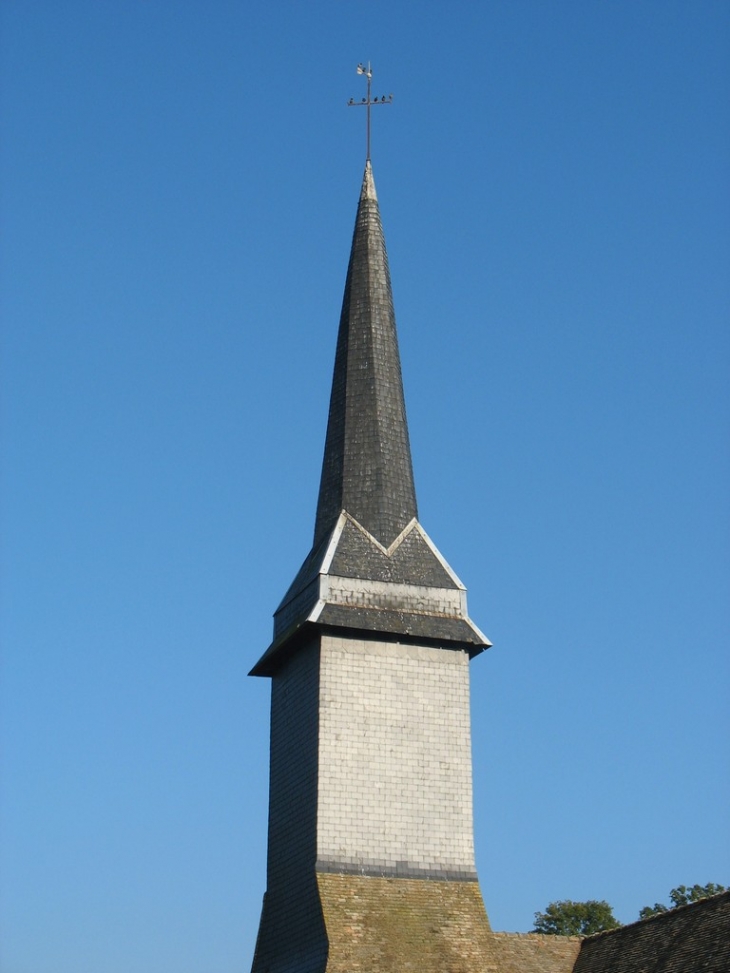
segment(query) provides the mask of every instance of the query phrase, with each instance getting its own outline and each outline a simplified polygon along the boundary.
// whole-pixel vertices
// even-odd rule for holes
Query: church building
[[[658,968],[622,966],[599,943],[619,940],[632,926],[604,936],[585,955],[579,938],[492,933],[483,902],[474,860],[469,685],[469,666],[491,643],[468,615],[465,587],[419,522],[387,256],[370,157],[362,181],[342,307],[312,547],[275,613],[273,641],[251,672],[272,679],[267,883],[252,973],[569,973],[574,967],[582,973]]]

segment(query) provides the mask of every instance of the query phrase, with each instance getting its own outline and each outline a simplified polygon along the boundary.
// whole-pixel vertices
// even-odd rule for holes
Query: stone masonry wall
[[[317,837],[318,871],[352,871],[366,874],[476,879],[473,845],[472,792],[468,657],[466,652],[325,635],[321,639],[320,687],[319,783]]]
[[[320,874],[318,879],[329,944],[327,973],[503,973],[493,949],[494,943],[477,882],[458,882]]]

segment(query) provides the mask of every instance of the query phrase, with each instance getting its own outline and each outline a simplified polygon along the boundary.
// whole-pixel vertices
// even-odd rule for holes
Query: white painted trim
[[[315,605],[310,613],[306,618],[305,621],[316,622],[319,618],[323,610],[326,605],[326,602],[320,598]]]
[[[343,515],[374,545],[385,555],[390,557],[394,551],[398,548],[408,534],[413,530],[417,523],[415,518],[411,520],[391,544],[387,548],[380,542],[361,524],[351,515],[344,509],[341,516]]]
[[[478,636],[484,643],[484,648],[490,648],[493,644],[472,620],[468,616],[465,611],[465,619],[475,632]]]
[[[336,523],[319,570],[320,575],[327,574],[337,549],[337,547],[347,519],[351,519],[344,509],[342,510]]]
[[[389,557],[394,552],[418,524],[416,518],[413,518],[386,550],[386,553]]]

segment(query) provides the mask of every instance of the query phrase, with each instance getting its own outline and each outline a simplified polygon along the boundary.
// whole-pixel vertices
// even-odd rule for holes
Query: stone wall
[[[319,874],[318,880],[329,945],[327,973],[497,973],[498,967],[492,959],[492,937],[478,885],[475,881],[454,882]]]
[[[473,837],[468,655],[465,651],[436,649],[389,642],[323,635],[321,642],[319,771],[317,858],[319,870],[347,870],[370,874],[427,875],[445,878],[475,878]]]

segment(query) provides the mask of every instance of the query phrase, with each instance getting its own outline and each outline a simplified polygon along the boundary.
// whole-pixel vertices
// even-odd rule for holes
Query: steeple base
[[[388,878],[317,872],[316,877],[316,904],[313,896],[306,907],[310,917],[306,927],[286,929],[283,915],[277,923],[273,903],[265,903],[252,973],[496,973],[499,967],[494,942],[478,883],[474,881],[437,881],[425,879]]]
[[[320,874],[317,878],[328,943],[327,973],[446,973],[489,973],[497,968],[488,961],[491,944],[490,928],[478,883],[474,881],[441,881]]]

